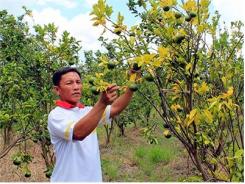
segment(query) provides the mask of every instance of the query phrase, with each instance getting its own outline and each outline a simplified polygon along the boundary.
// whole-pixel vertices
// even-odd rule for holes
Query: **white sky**
[[[99,41],[97,40],[102,30],[96,27],[92,26],[91,17],[89,14],[92,8],[92,5],[98,0],[0,0],[0,9],[7,9],[11,13],[15,15],[20,15],[24,11],[20,8],[24,5],[32,10],[35,23],[40,24],[46,24],[52,22],[58,27],[60,32],[66,30],[71,33],[71,35],[82,41],[82,50],[94,50],[101,49]],[[211,0],[212,5],[212,9],[218,10],[221,15],[221,20],[225,21],[227,26],[229,25],[230,21],[239,20],[245,21],[245,10],[243,9],[245,2],[244,0]],[[120,10],[124,11],[125,19],[131,19],[133,16],[128,16],[128,12],[125,12],[125,8],[121,8],[124,6],[125,7],[128,0],[107,0],[109,4],[113,4],[113,9]],[[111,38],[113,35],[107,35]],[[132,19],[131,23],[134,21]]]

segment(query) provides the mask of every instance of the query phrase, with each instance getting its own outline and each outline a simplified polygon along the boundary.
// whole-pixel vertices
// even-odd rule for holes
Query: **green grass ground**
[[[195,170],[192,165],[190,159],[188,162],[187,155],[183,148],[179,143],[178,140],[173,137],[169,139],[165,138],[160,132],[156,132],[158,139],[158,144],[149,144],[144,136],[140,132],[140,128],[130,127],[126,127],[126,137],[119,136],[119,131],[117,127],[114,127],[113,133],[111,138],[111,142],[107,145],[105,143],[106,138],[104,127],[97,128],[98,136],[99,136],[101,156],[103,177],[103,181],[107,182],[111,181],[116,182],[165,182],[188,181],[188,178],[191,178]]]

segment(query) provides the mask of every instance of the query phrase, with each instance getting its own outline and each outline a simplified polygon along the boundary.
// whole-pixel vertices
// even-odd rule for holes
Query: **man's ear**
[[[53,88],[53,92],[57,95],[59,96],[59,87],[58,86],[54,86]]]

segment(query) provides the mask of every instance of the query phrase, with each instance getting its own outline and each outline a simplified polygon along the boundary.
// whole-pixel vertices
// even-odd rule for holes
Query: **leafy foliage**
[[[34,25],[35,33],[30,33],[28,24],[23,21],[24,16],[31,16],[31,11],[24,8],[26,14],[16,18],[4,10],[0,11],[0,43],[1,47],[0,52],[0,99],[1,103],[0,108],[0,121],[5,147],[0,153],[0,158],[6,155],[10,148],[18,143],[22,143],[20,147],[20,152],[23,152],[27,156],[32,154],[26,152],[26,145],[28,140],[32,140],[40,145],[47,168],[50,168],[54,161],[49,134],[47,128],[47,115],[53,107],[54,96],[52,93],[52,85],[51,80],[53,72],[63,66],[78,64],[78,52],[81,48],[78,41],[67,32],[64,32],[59,39],[57,33],[58,29],[54,24],[50,24],[42,26],[38,25]],[[31,172],[28,168],[28,163],[25,156],[20,159],[27,164],[23,168],[23,172],[26,177],[31,177]],[[16,136],[11,137],[12,133]]]
[[[103,26],[106,30],[117,34],[118,38],[111,41],[108,45],[113,45],[114,51],[113,55],[118,59],[131,66],[136,63],[141,69],[143,73],[148,73],[154,78],[148,81],[153,83],[158,91],[153,93],[159,97],[156,99],[147,99],[147,91],[143,92],[139,91],[158,113],[168,130],[183,143],[193,162],[202,175],[205,181],[215,180],[224,181],[243,181],[243,168],[239,167],[245,162],[241,159],[235,159],[237,151],[243,153],[244,144],[243,139],[243,65],[244,60],[241,50],[244,40],[243,33],[240,31],[243,26],[242,21],[232,22],[230,29],[219,27],[219,20],[220,16],[217,11],[211,18],[209,10],[210,0],[202,0],[198,1],[190,0],[183,1],[165,0],[153,1],[149,0],[137,1],[130,0],[128,4],[130,12],[141,20],[140,23],[130,28],[123,27],[123,18],[120,13],[120,26],[125,28],[119,34],[105,23],[99,25]],[[111,16],[104,13],[104,20],[110,21],[113,27],[117,26],[119,22],[113,22]]]

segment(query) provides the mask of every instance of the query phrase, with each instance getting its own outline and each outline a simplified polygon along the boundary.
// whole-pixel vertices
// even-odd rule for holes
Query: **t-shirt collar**
[[[67,102],[60,100],[56,100],[55,102],[56,106],[58,106],[66,109],[70,109],[76,107],[80,108],[84,108],[84,105],[82,103],[78,103],[78,104],[79,105],[75,106]]]

